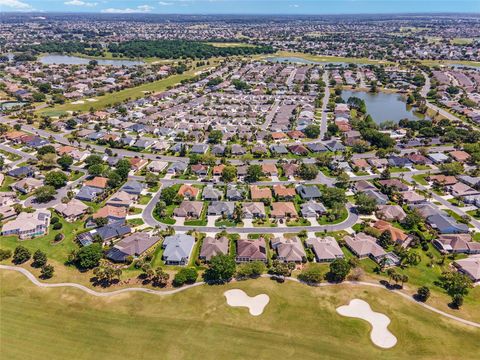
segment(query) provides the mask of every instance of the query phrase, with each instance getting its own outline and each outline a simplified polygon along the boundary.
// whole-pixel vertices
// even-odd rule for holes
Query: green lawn
[[[37,358],[60,359],[90,359],[95,358],[112,359],[138,358],[147,359],[198,359],[199,355],[206,359],[353,359],[477,359],[480,331],[442,317],[383,289],[342,286],[316,288],[290,282],[279,284],[267,279],[252,280],[221,286],[202,286],[174,295],[162,297],[146,294],[123,294],[119,296],[104,298],[93,297],[75,289],[40,289],[32,285],[23,275],[1,270],[0,275],[1,316],[0,339],[3,358],[12,360]],[[381,350],[373,345],[369,337],[370,327],[366,321],[339,316],[334,310],[354,298],[365,299],[377,311],[385,314],[392,320],[389,329],[398,339],[397,346],[388,350]],[[253,318],[245,308],[235,308],[227,306],[223,293],[230,288],[241,288],[251,296],[266,293],[271,298],[263,314]]]
[[[150,201],[152,199],[152,195],[148,194],[149,195],[141,195],[139,199],[138,198],[138,203],[141,205],[147,205]]]
[[[66,262],[72,250],[78,249],[78,245],[74,242],[76,234],[84,230],[82,221],[80,221],[73,223],[66,222],[63,218],[53,213],[53,217],[58,217],[63,225],[62,229],[58,230],[52,230],[50,225],[50,231],[46,236],[20,241],[16,236],[0,237],[0,248],[13,250],[17,245],[22,245],[29,249],[32,253],[38,249],[39,249],[46,253],[48,258],[50,258],[60,263]],[[60,242],[55,244],[54,239],[55,235],[59,233],[64,234],[65,238]]]
[[[425,174],[418,174],[420,175],[416,175],[412,176],[412,179],[416,181],[418,184],[426,186],[429,183],[424,179],[429,175]]]
[[[93,97],[98,100],[94,102],[85,101],[85,104],[75,104],[68,103],[56,106],[52,108],[48,107],[41,109],[38,114],[42,115],[57,116],[69,111],[85,112],[92,108],[96,110],[102,109],[117,102],[121,102],[128,99],[133,99],[144,96],[146,92],[158,92],[166,90],[169,87],[179,83],[194,76],[197,72],[212,66],[214,65],[206,65],[201,67],[192,69],[183,73],[184,74],[173,75],[163,79],[149,83],[143,84],[139,86],[126,89],[116,92],[107,94],[103,96]],[[215,62],[214,60],[210,59],[211,64]]]
[[[0,192],[8,192],[13,190],[10,187],[11,183],[12,184],[17,180],[14,178],[9,176],[5,176],[4,179],[4,180],[0,188]]]

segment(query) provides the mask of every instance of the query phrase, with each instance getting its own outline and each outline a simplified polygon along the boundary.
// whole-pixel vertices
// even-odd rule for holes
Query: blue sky
[[[480,0],[0,0],[0,12],[13,11],[80,12],[125,13],[207,14],[348,14],[371,13],[453,12],[474,13],[480,13]]]

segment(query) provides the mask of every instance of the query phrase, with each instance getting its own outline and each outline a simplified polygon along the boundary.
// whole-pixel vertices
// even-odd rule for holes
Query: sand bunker
[[[341,306],[336,309],[339,314],[343,316],[358,318],[362,319],[370,323],[372,327],[372,330],[370,336],[373,343],[382,348],[391,348],[397,343],[397,339],[387,328],[391,321],[386,315],[373,311],[368,303],[359,299],[352,299],[348,306]]]
[[[249,308],[250,314],[254,316],[258,316],[262,314],[265,307],[269,301],[269,296],[265,294],[261,294],[254,297],[248,296],[243,290],[237,289],[233,289],[225,292],[224,294],[227,300],[227,304],[233,307],[245,307]]]
[[[93,102],[97,102],[98,100],[93,98],[89,98],[85,100],[88,100],[86,101]]]
[[[78,104],[82,104],[86,103],[82,100],[77,100],[79,101],[75,101],[70,104],[76,105]]]

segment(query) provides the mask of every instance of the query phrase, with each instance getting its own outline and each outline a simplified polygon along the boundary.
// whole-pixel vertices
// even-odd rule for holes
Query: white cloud
[[[81,0],[73,0],[69,1],[63,3],[66,5],[77,6],[94,7],[98,5],[98,3],[94,2],[95,3],[89,2],[85,2]]]
[[[174,4],[171,2],[159,1],[161,2],[158,2],[159,5],[164,6],[170,6]]]
[[[146,13],[150,12],[154,9],[152,6],[146,5],[141,5],[134,8],[125,8],[121,9],[117,8],[110,8],[104,9],[100,12],[105,13],[119,14],[140,13]]]
[[[297,4],[293,4],[291,5],[290,6],[290,7],[297,8],[301,7]]]
[[[26,3],[19,0],[0,0],[0,6],[4,6],[8,7],[12,9],[19,10],[32,10],[32,6]]]

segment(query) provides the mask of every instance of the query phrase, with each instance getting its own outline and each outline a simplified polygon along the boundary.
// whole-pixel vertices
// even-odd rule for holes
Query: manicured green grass
[[[207,220],[203,219],[199,219],[195,220],[192,220],[186,221],[185,220],[184,225],[189,226],[206,226],[207,224]]]
[[[78,245],[74,241],[77,234],[85,230],[81,221],[71,223],[67,222],[62,218],[54,213],[51,217],[58,217],[63,225],[62,229],[53,231],[51,225],[49,233],[45,236],[32,239],[23,240],[19,240],[16,236],[0,237],[0,249],[10,249],[12,250],[19,245],[23,245],[33,253],[35,251],[39,249],[46,253],[48,258],[54,259],[58,262],[63,263],[67,261],[69,255],[73,250],[78,249]],[[55,234],[62,233],[65,237],[60,243],[54,243]]]
[[[287,224],[287,226],[310,226],[311,224],[309,220],[303,218],[299,218],[297,219],[288,221]]]
[[[141,195],[139,199],[138,198],[138,203],[141,205],[147,205],[150,201],[152,197],[149,193],[148,195]]]
[[[321,216],[318,220],[317,220],[320,225],[337,224],[342,222],[346,220],[348,216],[348,212],[346,208],[343,208],[340,217],[337,219],[333,221],[330,221],[326,215]]]
[[[142,213],[143,209],[134,207],[130,207],[128,210],[128,213],[131,215],[137,215]]]
[[[316,288],[290,282],[279,284],[267,279],[260,279],[234,283],[224,286],[202,286],[177,294],[163,297],[137,293],[105,298],[96,298],[74,289],[38,289],[20,274],[0,271],[2,305],[0,311],[2,322],[0,329],[3,356],[7,359],[47,358],[52,359],[91,359],[99,356],[103,359],[135,358],[196,359],[200,353],[205,359],[269,359],[290,358],[313,359],[380,359],[473,359],[477,358],[480,335],[477,329],[460,325],[382,289],[342,286]],[[389,329],[398,339],[397,346],[388,350],[382,350],[374,346],[369,338],[370,326],[366,321],[339,316],[335,309],[354,298],[364,299],[377,311],[385,314],[392,320]],[[233,288],[243,289],[250,296],[265,293],[271,298],[262,315],[253,318],[245,308],[227,306],[223,292]]]
[[[391,64],[391,62],[387,61],[374,60],[366,58],[339,57],[335,56],[326,56],[314,55],[298,52],[280,51],[274,54],[268,55],[268,57],[276,56],[281,57],[296,57],[311,61],[326,62],[342,62],[360,64]]]
[[[215,222],[215,226],[218,227],[224,226],[227,227],[234,227],[238,225],[235,221],[228,219],[220,219]]]
[[[127,223],[132,226],[134,227],[143,225],[144,223],[144,221],[142,219],[138,218],[133,218],[135,219],[131,219],[127,220]]]
[[[133,99],[144,96],[146,92],[158,92],[166,90],[167,88],[192,77],[195,73],[214,65],[206,65],[184,72],[183,74],[173,75],[163,79],[149,83],[143,84],[139,86],[122,90],[117,92],[107,94],[103,96],[94,97],[98,100],[94,102],[85,101],[85,104],[76,104],[76,105],[69,103],[56,106],[53,109],[48,107],[40,110],[38,114],[42,115],[57,116],[69,111],[83,112],[88,111],[92,108],[96,110],[102,109],[110,105],[129,99]],[[214,63],[211,58],[210,62]]]
[[[12,184],[17,180],[14,178],[9,176],[5,176],[4,179],[4,180],[0,188],[0,192],[8,192],[13,190],[10,187],[11,183]]]

